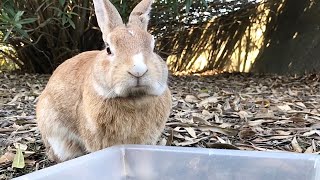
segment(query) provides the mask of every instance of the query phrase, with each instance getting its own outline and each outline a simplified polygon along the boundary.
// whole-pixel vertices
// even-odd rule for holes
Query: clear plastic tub
[[[72,180],[90,179],[121,180],[199,180],[281,180],[320,180],[320,156],[294,153],[274,152],[266,152],[231,150],[225,150],[196,148],[132,145],[126,145],[122,146],[115,146],[71,160],[33,173],[16,178],[22,180],[61,180],[65,179]]]

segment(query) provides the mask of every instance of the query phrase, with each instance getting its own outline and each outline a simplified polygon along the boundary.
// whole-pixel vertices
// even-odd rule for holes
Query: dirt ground
[[[203,148],[220,148],[261,151],[286,151],[302,153],[312,153],[319,154],[320,150],[320,74],[311,74],[303,76],[286,76],[239,74],[220,74],[212,76],[172,76],[169,83],[173,96],[173,109],[163,135],[159,141],[159,145],[176,146],[189,146]],[[35,119],[35,104],[48,79],[49,75],[24,75],[0,74],[0,179],[9,179],[53,165],[46,157]],[[25,163],[25,168],[18,168],[12,167],[13,159],[23,149],[22,157]]]

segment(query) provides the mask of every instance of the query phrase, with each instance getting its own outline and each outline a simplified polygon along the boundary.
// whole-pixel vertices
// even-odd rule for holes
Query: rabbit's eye
[[[109,55],[113,54],[112,53],[109,45],[106,43],[106,50],[108,54]]]
[[[109,55],[113,54],[112,53],[109,47],[106,48],[108,55]]]

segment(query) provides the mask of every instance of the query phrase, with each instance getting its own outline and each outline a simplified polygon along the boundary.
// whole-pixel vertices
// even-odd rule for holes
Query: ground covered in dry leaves
[[[302,76],[284,76],[237,74],[221,74],[213,76],[195,76],[171,77],[170,84],[173,95],[173,109],[171,115],[159,144],[177,146],[189,146],[205,148],[220,148],[261,151],[284,151],[319,154],[320,150],[320,75],[314,74]],[[35,117],[35,103],[46,83],[49,76],[0,74],[0,179],[10,179],[54,164],[47,160],[36,124]],[[15,155],[22,152],[23,157],[19,161],[24,160],[25,168],[12,167]]]

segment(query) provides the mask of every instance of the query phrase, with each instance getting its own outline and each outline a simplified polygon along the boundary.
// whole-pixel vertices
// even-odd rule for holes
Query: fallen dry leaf
[[[226,112],[227,111],[232,109],[230,104],[228,100],[226,100],[223,106],[223,108]]]
[[[240,119],[245,120],[247,120],[248,116],[249,116],[248,112],[244,111],[239,111],[237,114],[239,115]]]
[[[306,109],[307,108],[304,103],[300,102],[296,102],[296,106],[297,105],[303,108],[304,109]]]
[[[295,135],[274,135],[268,138],[266,139],[269,140],[286,140],[294,136]]]
[[[303,152],[306,153],[313,153],[314,151],[312,146],[310,146]]]
[[[214,96],[210,97],[209,97],[201,101],[199,104],[200,107],[206,105],[213,103],[217,103],[218,102],[218,98],[216,97],[212,97]]]
[[[215,113],[214,115],[214,119],[216,123],[223,123],[222,119],[219,118],[218,114]],[[220,127],[221,127],[221,126],[220,125]]]
[[[200,99],[206,98],[211,96],[207,93],[201,93],[196,96]]]
[[[240,138],[241,139],[250,139],[254,137],[256,133],[251,129],[250,128],[246,128],[246,129],[241,130],[238,135]]]
[[[0,157],[0,164],[9,162],[13,161],[15,154],[11,152],[6,152],[5,154]]]
[[[291,142],[293,148],[295,152],[297,152],[301,153],[303,151],[298,142],[296,138],[295,136]]]
[[[186,102],[190,103],[194,103],[199,102],[199,99],[196,97],[192,95],[187,95],[185,99]]]
[[[310,131],[303,133],[302,136],[308,137],[313,135],[316,134],[319,136],[320,136],[320,131],[318,130],[310,130]]]
[[[196,113],[192,113],[193,121],[193,122],[201,124],[210,125],[212,124],[207,121],[210,117],[202,115],[203,114]]]
[[[277,106],[280,110],[286,112],[286,111],[290,111],[291,109],[292,108],[288,105],[280,105],[278,106]]]
[[[37,161],[33,160],[31,160],[27,159],[26,161],[25,159],[25,164],[30,166],[34,166],[35,165]]]
[[[161,139],[158,143],[158,145],[162,146],[166,146],[167,142],[167,139],[165,138],[161,138]],[[168,146],[170,146],[169,144]]]
[[[291,134],[293,132],[289,131],[277,130],[275,131],[277,135],[282,135],[287,136]]]
[[[226,135],[233,136],[237,135],[238,131],[238,130],[223,128],[216,126],[200,126],[196,128],[199,129],[203,131],[210,131],[220,133]]]
[[[295,116],[296,117],[291,117],[290,120],[295,124],[296,124],[297,127],[305,127],[305,124],[306,122],[303,118]]]
[[[221,138],[217,136],[218,142],[226,144],[227,142]]]
[[[192,136],[190,137],[197,138],[196,132],[195,132],[193,128],[189,127],[185,127],[185,128],[187,131],[187,132]]]
[[[264,123],[270,123],[276,121],[274,120],[269,120],[259,119],[261,120],[248,121],[248,125],[251,126],[258,126],[263,124]]]
[[[192,140],[188,140],[183,142],[177,143],[175,144],[178,146],[187,146],[198,143],[201,139],[194,139]]]
[[[239,150],[239,148],[233,145],[224,143],[206,143],[206,147],[208,148],[219,149],[230,149]]]

